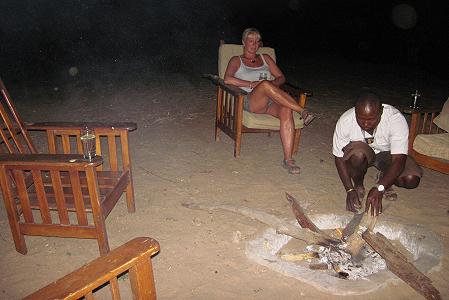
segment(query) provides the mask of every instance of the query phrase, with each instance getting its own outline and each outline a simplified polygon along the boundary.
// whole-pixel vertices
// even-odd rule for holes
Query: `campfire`
[[[311,246],[307,246],[306,249],[310,253],[312,258],[307,260],[310,269],[315,270],[331,270],[330,275],[334,271],[336,276],[342,279],[355,280],[364,279],[371,275],[387,269],[387,266],[385,261],[378,253],[367,247],[365,247],[360,251],[363,258],[360,262],[354,262],[350,254],[345,249],[347,245],[345,242],[337,246],[321,246],[317,247]]]
[[[264,233],[263,237],[249,242],[246,253],[250,258],[279,272],[297,278],[322,290],[338,295],[352,295],[369,293],[385,286],[388,280],[394,280],[392,272],[428,299],[441,299],[438,291],[433,286],[430,280],[411,263],[411,259],[404,254],[404,249],[398,250],[398,246],[389,241],[380,231],[398,239],[398,234],[406,235],[407,229],[403,226],[386,226],[384,222],[379,226],[381,230],[374,234],[374,227],[378,220],[366,214],[356,215],[348,222],[335,215],[323,215],[322,219],[315,223],[310,220],[294,197],[287,194],[287,198],[290,203],[297,222],[302,227],[298,227],[293,224],[278,223]],[[435,259],[441,260],[442,250],[438,238],[429,233],[422,235],[427,231],[417,228],[410,231],[417,233],[418,237],[410,235],[410,241],[401,241],[415,253],[408,253],[411,257],[416,259],[416,263],[423,271],[428,271],[439,263]],[[297,242],[285,250],[287,244],[298,240],[302,241],[302,251]],[[268,220],[263,217],[257,219],[265,223],[269,223],[274,220]],[[335,223],[335,227],[329,227],[329,223]],[[429,245],[421,243],[425,238]],[[296,253],[290,253],[293,249],[297,249]],[[357,279],[357,284],[350,283]]]
[[[321,290],[337,295],[360,295],[376,291],[399,277],[427,299],[441,299],[440,294],[424,274],[439,266],[442,258],[442,242],[436,235],[422,227],[394,223],[384,220],[377,224],[377,219],[366,214],[356,214],[352,218],[331,214],[308,217],[295,198],[287,194],[287,199],[291,204],[296,220],[292,222],[253,208],[226,205],[206,206],[190,203],[183,204],[186,208],[211,211],[224,210],[240,214],[259,221],[270,226],[261,237],[247,242],[246,255],[258,263],[283,274],[296,278]]]

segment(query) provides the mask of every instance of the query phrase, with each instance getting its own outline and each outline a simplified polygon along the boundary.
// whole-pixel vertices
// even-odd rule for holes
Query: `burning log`
[[[441,299],[441,296],[439,292],[432,284],[431,280],[417,269],[413,264],[409,262],[405,256],[397,250],[385,236],[380,233],[375,233],[370,230],[366,230],[362,235],[363,239],[385,260],[389,270],[400,278],[406,283],[427,299],[432,300]]]
[[[355,261],[359,261],[362,259],[359,255],[362,248],[365,243],[364,239],[362,237],[362,233],[367,230],[373,230],[378,218],[377,216],[372,216],[368,213],[362,213],[362,217],[359,224],[355,226],[354,232],[346,239],[347,245],[346,249],[350,253],[353,260]]]
[[[286,197],[288,202],[292,205],[292,209],[295,216],[299,224],[302,228],[307,228],[314,232],[319,233],[325,235],[325,233],[320,230],[307,216],[297,200],[291,195],[287,193],[286,192]]]

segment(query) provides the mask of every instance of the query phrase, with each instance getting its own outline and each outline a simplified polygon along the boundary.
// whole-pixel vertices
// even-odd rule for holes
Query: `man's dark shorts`
[[[382,152],[375,154],[373,150],[369,145],[365,143],[360,141],[351,142],[343,148],[344,155],[343,158],[344,160],[348,160],[352,155],[360,153],[364,154],[368,161],[368,166],[375,166],[379,170],[386,170],[391,164],[391,155],[389,151]],[[423,174],[421,167],[419,167],[413,158],[407,155],[406,163],[403,171],[399,177],[402,177],[410,175],[417,176],[421,178]]]

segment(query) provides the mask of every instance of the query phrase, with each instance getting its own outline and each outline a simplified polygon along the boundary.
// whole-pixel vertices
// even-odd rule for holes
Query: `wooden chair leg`
[[[220,133],[219,122],[221,117],[222,111],[222,103],[223,93],[219,86],[217,88],[217,96],[216,111],[215,130],[215,140],[217,143],[220,139]]]
[[[240,156],[241,144],[241,138],[242,134],[241,132],[237,132],[236,135],[234,149],[234,157],[237,158]]]
[[[218,126],[216,124],[215,129],[215,140],[216,142],[220,141],[220,130]]]
[[[24,255],[27,254],[27,248],[24,236],[20,231],[18,222],[13,225],[12,226],[10,221],[10,223],[12,235],[15,245],[16,251]]]
[[[129,170],[129,181],[128,185],[126,189],[126,195],[128,212],[130,213],[134,213],[136,210],[135,205],[134,190],[132,177],[131,170]]]
[[[156,300],[156,293],[151,259],[145,261],[140,261],[133,267],[129,269],[129,276],[132,287],[133,295],[133,299],[152,300]]]
[[[103,256],[109,253],[110,251],[109,242],[108,244],[108,239],[106,231],[102,232],[101,232],[97,238],[97,240],[99,248],[100,256]]]
[[[27,254],[27,249],[25,240],[24,236],[21,232],[20,230],[18,217],[16,211],[10,201],[6,200],[5,203],[5,207],[7,211],[7,214],[10,227],[16,250],[20,253],[24,255]],[[2,196],[5,197],[5,195]]]

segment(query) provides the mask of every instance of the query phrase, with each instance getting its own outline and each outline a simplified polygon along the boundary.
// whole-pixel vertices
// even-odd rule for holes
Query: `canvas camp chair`
[[[156,299],[156,292],[151,257],[159,252],[160,247],[158,242],[153,239],[145,237],[140,237],[132,240],[108,253],[107,255],[96,259],[78,269],[31,294],[22,299],[27,300],[56,299],[74,300],[77,299],[94,299],[94,291],[109,283],[111,288],[111,297],[106,298],[116,300],[123,299],[118,282],[118,277],[128,272],[133,299],[146,300],[151,300]],[[122,291],[126,288],[124,285]]]
[[[0,110],[2,125],[0,136],[0,180],[3,198],[16,250],[23,254],[28,253],[24,237],[26,235],[97,239],[101,255],[106,254],[109,249],[105,220],[123,193],[125,193],[129,212],[135,212],[134,195],[131,170],[131,162],[128,143],[128,132],[136,129],[136,123],[119,123],[112,125],[96,123],[43,123],[25,124],[20,117],[3,83],[0,78]],[[91,161],[83,159],[80,137],[80,131],[86,124],[95,129],[97,156]],[[34,135],[43,137],[43,145],[47,140],[48,154],[39,154],[29,131],[35,131]]]
[[[233,86],[224,84],[223,78],[229,61],[233,56],[237,56],[243,54],[243,45],[226,44],[221,40],[218,52],[218,76],[210,76],[212,82],[217,86],[216,107],[215,140],[220,141],[220,130],[234,140],[234,157],[239,157],[241,149],[242,135],[245,133],[265,133],[278,132],[280,128],[280,120],[274,117],[266,114],[257,114],[249,112],[243,109],[243,98],[246,93],[240,88]],[[307,96],[311,95],[311,91],[302,90],[288,83],[282,86],[283,90],[296,99],[300,106],[305,107]],[[303,121],[299,113],[294,112],[295,131],[294,138],[294,146],[293,153],[296,154],[298,150],[301,133],[301,129],[303,126]],[[276,61],[275,49],[268,47],[260,47],[258,53],[268,54]]]
[[[449,97],[442,109],[415,109],[408,111],[412,114],[409,135],[409,153],[416,161],[420,165],[427,168],[435,170],[442,173],[449,174]]]

